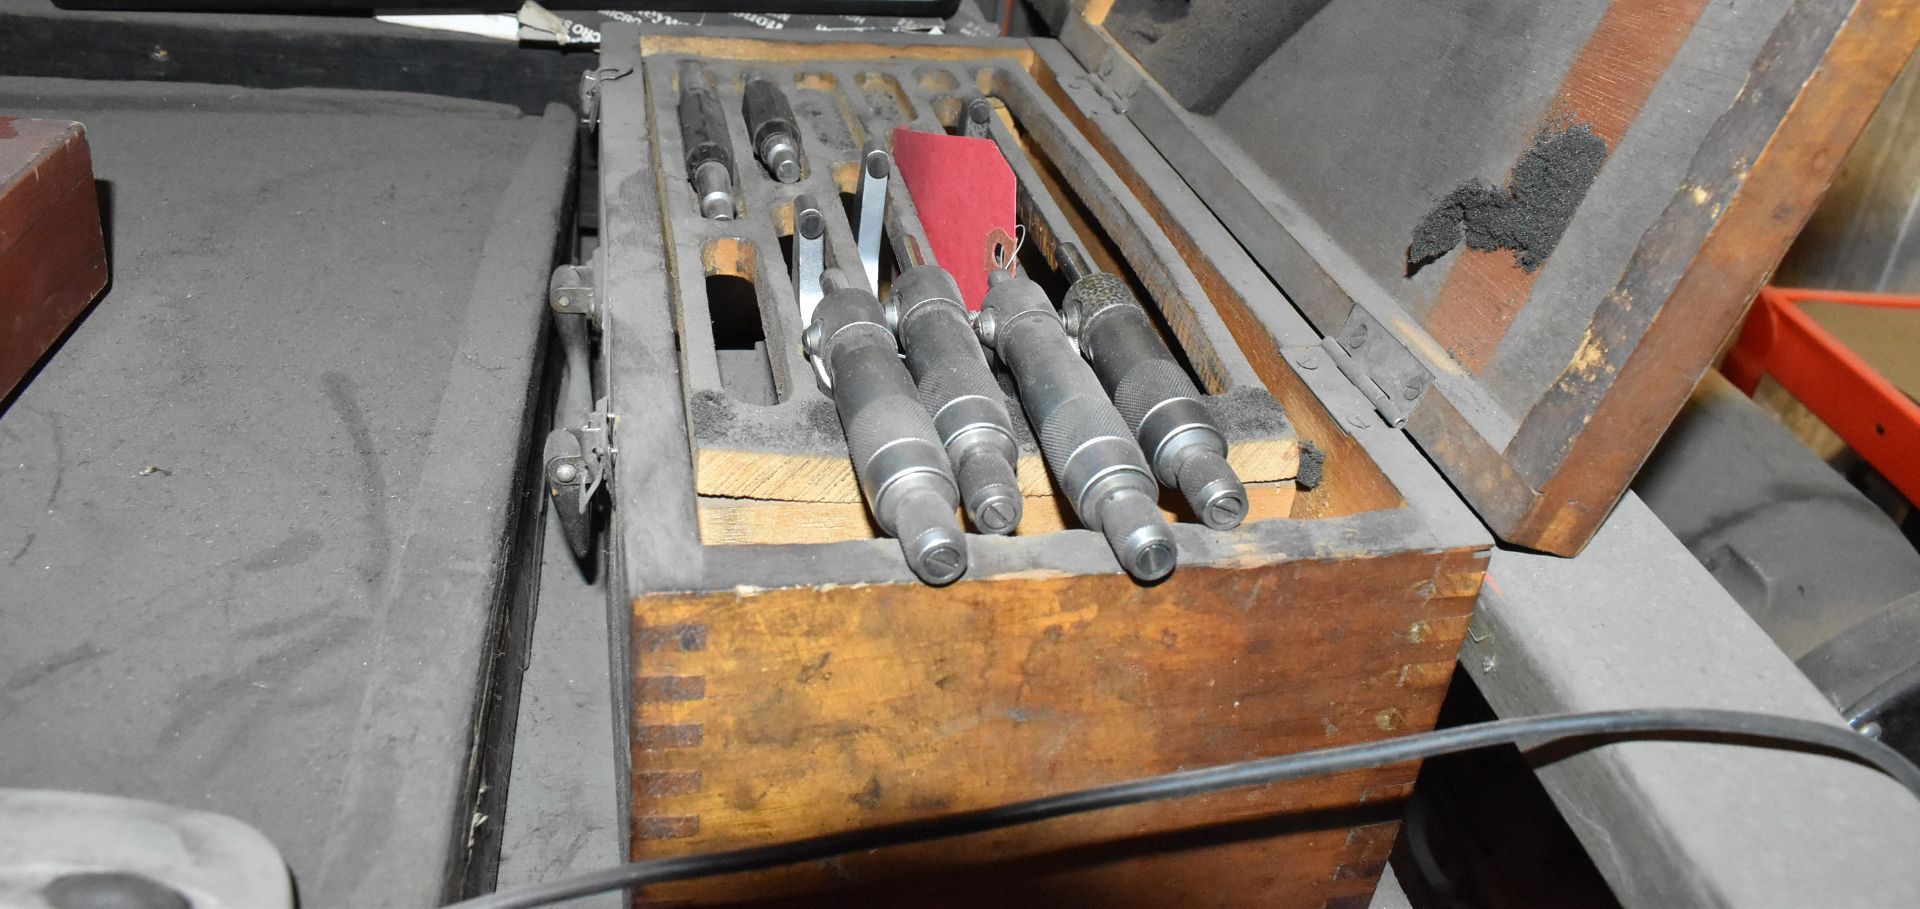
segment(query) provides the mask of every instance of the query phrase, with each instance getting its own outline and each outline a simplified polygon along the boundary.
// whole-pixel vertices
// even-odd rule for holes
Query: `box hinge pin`
[[[1323,339],[1321,345],[1329,358],[1352,384],[1362,392],[1389,427],[1403,428],[1422,394],[1433,382],[1432,374],[1366,310],[1356,305],[1342,329],[1334,335]]]

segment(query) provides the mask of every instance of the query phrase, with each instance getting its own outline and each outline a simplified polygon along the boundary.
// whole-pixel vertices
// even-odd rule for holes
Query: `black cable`
[[[450,909],[530,909],[581,896],[651,884],[752,871],[866,851],[978,833],[1108,808],[1376,767],[1497,745],[1526,743],[1529,747],[1567,739],[1712,735],[1773,747],[1800,748],[1845,756],[1882,771],[1920,797],[1920,769],[1888,746],[1832,723],[1740,711],[1701,709],[1631,709],[1500,720],[1425,732],[1387,740],[1305,752],[1172,773],[999,806],[725,852],[636,862],[571,878],[482,896],[456,904]]]

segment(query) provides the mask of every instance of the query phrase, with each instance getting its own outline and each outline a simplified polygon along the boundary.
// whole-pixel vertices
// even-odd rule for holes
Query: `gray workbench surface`
[[[1893,780],[1837,757],[1740,745],[1646,740],[1601,746],[1541,764],[1538,775],[1620,900],[1626,906],[1920,906],[1920,804]],[[1504,549],[1495,552],[1460,659],[1492,706],[1503,716],[1640,707],[1703,707],[1752,710],[1841,724],[1840,715],[1634,494],[1627,495],[1580,557],[1564,559]]]
[[[557,521],[548,516],[543,569],[516,725],[497,884],[504,890],[597,871],[626,860],[620,830],[624,820],[617,792],[612,681],[608,669],[608,596],[603,573],[595,563],[584,567],[573,556]],[[617,893],[606,893],[560,903],[564,909],[618,909],[625,900]]]
[[[388,886],[392,902],[422,904],[438,896],[465,829],[451,813],[461,799],[484,651],[490,645],[541,309],[573,143],[571,116],[527,117],[505,106],[409,95],[0,78],[0,112],[84,121],[110,225],[111,288],[0,418],[0,761],[6,785],[106,792],[225,812],[261,828],[287,856],[308,907],[346,904]],[[430,780],[408,768],[430,759],[447,769]]]

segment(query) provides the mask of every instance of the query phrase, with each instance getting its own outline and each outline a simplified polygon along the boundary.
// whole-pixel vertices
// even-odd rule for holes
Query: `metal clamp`
[[[548,305],[565,365],[555,411],[560,425],[549,433],[542,448],[546,490],[572,550],[584,558],[591,542],[591,502],[604,481],[614,455],[612,428],[616,420],[608,412],[608,399],[594,397],[592,363],[592,337],[601,319],[594,288],[594,272],[590,266],[564,265],[556,268],[549,281]]]
[[[820,207],[811,194],[803,194],[794,199],[793,224],[792,276],[803,334],[803,348],[823,389],[830,388],[831,380],[825,365],[813,352],[815,345],[807,341],[815,332],[814,313],[826,293],[822,283],[825,271],[825,220]]]
[[[825,222],[822,210],[812,195],[806,194],[795,198],[793,209],[794,236],[793,241],[792,277],[802,327],[812,323],[814,310],[824,296],[821,281],[825,266]]]

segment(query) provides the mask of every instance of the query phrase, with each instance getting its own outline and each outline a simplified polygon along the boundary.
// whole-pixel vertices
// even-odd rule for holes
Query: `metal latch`
[[[631,67],[604,67],[583,72],[580,89],[581,117],[583,125],[592,126],[598,123],[600,111],[600,91],[604,83],[622,78],[634,72]]]
[[[1338,334],[1323,339],[1321,345],[1345,377],[1365,395],[1388,425],[1395,428],[1403,427],[1420,396],[1434,383],[1432,373],[1368,312],[1356,303]]]
[[[550,277],[548,305],[564,360],[556,410],[557,427],[546,436],[543,452],[546,489],[569,544],[577,556],[585,558],[592,539],[593,503],[614,457],[613,427],[616,420],[608,412],[608,399],[595,391],[592,363],[593,337],[601,323],[591,266],[562,265]]]

